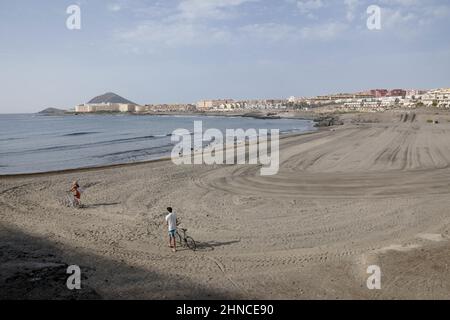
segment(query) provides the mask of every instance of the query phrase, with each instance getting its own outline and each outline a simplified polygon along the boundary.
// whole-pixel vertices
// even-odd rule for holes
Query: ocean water
[[[173,116],[96,115],[62,116],[22,115],[0,115],[0,174],[10,174],[42,172],[143,161],[169,156],[174,145],[171,141],[171,134],[176,129],[182,128],[194,132],[194,121],[202,121],[204,130],[211,128],[217,128],[223,132],[227,129],[247,129],[251,128],[260,129],[279,129],[281,134],[293,132],[305,132],[314,130],[313,121],[290,119],[259,119],[239,117]]]

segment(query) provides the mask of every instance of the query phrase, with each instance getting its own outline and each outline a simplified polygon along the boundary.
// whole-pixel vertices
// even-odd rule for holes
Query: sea
[[[245,117],[211,116],[138,115],[119,114],[109,115],[73,115],[53,116],[33,114],[0,114],[0,175],[46,172],[70,169],[102,166],[106,165],[139,162],[163,158],[169,156],[176,142],[171,141],[172,132],[177,129],[185,129],[192,133],[194,129],[194,121],[202,121],[203,129],[216,128],[225,134],[225,129],[279,129],[281,134],[309,132],[315,130],[313,122],[308,120],[288,119],[260,119]]]

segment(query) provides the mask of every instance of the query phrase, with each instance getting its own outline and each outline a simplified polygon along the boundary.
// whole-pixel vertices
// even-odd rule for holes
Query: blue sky
[[[292,95],[303,96],[378,88],[425,88],[448,87],[450,83],[450,1],[434,0],[225,0],[110,0],[84,0],[76,1],[54,0],[27,1],[21,0],[1,0],[0,8],[0,113],[33,112],[46,107],[68,108],[108,91],[112,91],[138,103],[164,103],[193,102],[205,98],[286,98]],[[67,7],[76,3],[81,9],[81,30],[66,29]],[[366,25],[368,15],[366,11],[369,5],[378,5],[381,9],[381,30],[369,30]]]

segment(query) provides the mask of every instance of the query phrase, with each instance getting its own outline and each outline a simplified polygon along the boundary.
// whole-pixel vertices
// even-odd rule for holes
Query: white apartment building
[[[131,104],[115,103],[101,103],[97,104],[85,104],[79,105],[75,107],[75,112],[81,113],[104,112],[135,112],[136,108],[136,105]]]
[[[231,104],[229,103],[234,103],[234,100],[232,99],[225,99],[221,100],[202,100],[198,102],[197,101],[196,108],[199,110],[208,110],[220,107],[222,105]]]
[[[429,107],[434,106],[440,108],[450,108],[450,88],[446,88],[442,89],[438,89],[430,91],[423,95],[418,98],[421,100],[424,105]]]

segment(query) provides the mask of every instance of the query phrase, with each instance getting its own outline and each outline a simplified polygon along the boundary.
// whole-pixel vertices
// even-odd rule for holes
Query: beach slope
[[[450,292],[449,266],[450,194],[450,116],[444,115],[392,113],[343,117],[345,124],[335,129],[285,138],[280,143],[280,172],[274,176],[260,176],[258,166],[176,166],[169,160],[96,169],[0,178],[0,234],[2,248],[0,258],[0,298],[26,298],[199,299],[233,298],[258,299],[447,299]],[[199,243],[195,252],[182,248],[174,255],[167,246],[167,234],[163,219],[166,206],[173,206],[190,235]],[[86,189],[83,195],[84,209],[63,208],[59,201],[74,178]],[[66,287],[64,272],[68,265],[80,265],[83,275],[81,292],[74,296]],[[367,290],[367,267],[376,264],[382,271],[382,290]],[[439,124],[429,123],[436,118]]]

